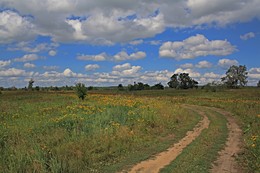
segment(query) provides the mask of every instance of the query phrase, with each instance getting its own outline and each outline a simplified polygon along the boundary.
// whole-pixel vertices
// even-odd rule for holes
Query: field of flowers
[[[164,99],[161,97],[140,97],[124,95],[89,94],[84,101],[78,99],[74,93],[31,92],[15,91],[17,92],[4,92],[0,97],[0,170],[7,173],[22,172],[115,172],[124,168],[125,165],[129,165],[140,161],[147,158],[152,154],[166,149],[169,145],[183,137],[187,131],[192,129],[196,123],[200,120],[200,116],[195,114],[191,116],[191,112],[181,107],[179,103],[171,99]]]

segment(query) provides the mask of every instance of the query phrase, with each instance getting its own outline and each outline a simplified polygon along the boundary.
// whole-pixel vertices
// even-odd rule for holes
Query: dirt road
[[[242,173],[243,171],[240,167],[236,161],[236,157],[239,152],[240,152],[241,148],[241,143],[242,132],[235,120],[235,119],[230,113],[220,109],[214,108],[210,108],[213,110],[221,114],[226,116],[228,123],[228,128],[229,132],[227,141],[224,150],[220,151],[219,154],[220,154],[218,158],[214,163],[214,165],[211,171],[211,173]]]
[[[182,151],[188,145],[199,136],[202,131],[203,130],[207,128],[208,128],[210,122],[206,115],[201,111],[199,111],[199,113],[203,118],[196,126],[192,131],[188,131],[185,137],[166,151],[158,154],[152,159],[145,161],[142,162],[134,166],[129,172],[130,173],[155,173],[159,172],[159,170],[172,162]]]
[[[209,127],[210,122],[205,112],[208,109],[210,109],[225,116],[228,122],[228,128],[229,132],[228,137],[225,148],[218,154],[220,154],[215,163],[214,161],[213,168],[209,171],[212,173],[227,173],[225,172],[234,173],[238,173],[242,172],[237,163],[235,157],[240,150],[241,144],[241,137],[242,133],[234,118],[231,114],[223,110],[215,108],[192,106],[195,111],[200,114],[203,118],[194,128],[192,131],[188,131],[185,137],[171,147],[167,150],[156,155],[149,160],[143,161],[136,165],[131,168],[130,170],[122,172],[137,173],[158,173],[161,169],[175,160],[177,156],[181,154],[183,150],[199,136],[203,130]]]

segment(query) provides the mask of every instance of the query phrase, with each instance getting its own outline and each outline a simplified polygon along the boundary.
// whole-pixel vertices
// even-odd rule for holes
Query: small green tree
[[[260,87],[260,79],[257,84],[257,87]]]
[[[76,87],[76,93],[79,98],[83,100],[84,100],[87,94],[87,89],[83,83],[77,83],[75,87]]]
[[[123,85],[121,84],[118,85],[118,90],[121,91],[125,90],[124,89]]]
[[[248,81],[246,80],[247,78],[247,73],[248,75],[247,69],[245,65],[243,66],[241,65],[237,66],[233,65],[227,70],[226,75],[225,77],[221,78],[221,80],[225,83],[228,88],[239,88],[240,86],[242,87],[246,85]]]
[[[32,90],[33,89],[33,85],[34,81],[35,80],[31,79],[30,80],[28,83],[28,90]]]

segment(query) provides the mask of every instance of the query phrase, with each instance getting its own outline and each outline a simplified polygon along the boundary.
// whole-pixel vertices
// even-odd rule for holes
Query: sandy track
[[[196,110],[203,118],[194,128],[192,131],[188,131],[185,137],[181,139],[178,143],[174,144],[173,147],[172,147],[165,151],[157,155],[152,159],[140,162],[140,163],[136,165],[129,171],[124,171],[122,172],[137,173],[158,173],[160,169],[171,163],[183,150],[188,145],[199,136],[204,129],[208,128],[210,122],[204,112],[197,110]]]
[[[214,108],[210,108],[210,109],[219,113],[223,115],[227,118],[228,124],[228,128],[229,132],[228,137],[225,148],[221,151],[218,153],[220,154],[218,158],[214,164],[211,173],[242,173],[243,171],[235,160],[237,156],[241,149],[240,149],[242,144],[241,140],[242,136],[242,132],[238,125],[237,124],[234,118],[230,113],[225,111],[221,109]]]

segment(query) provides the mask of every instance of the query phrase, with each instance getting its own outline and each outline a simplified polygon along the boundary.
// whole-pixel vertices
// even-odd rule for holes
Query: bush
[[[83,100],[85,99],[87,93],[87,89],[83,83],[77,83],[76,86],[76,92],[78,97]]]

